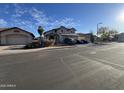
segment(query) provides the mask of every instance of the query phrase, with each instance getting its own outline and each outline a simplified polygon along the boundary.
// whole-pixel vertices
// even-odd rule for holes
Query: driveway
[[[9,48],[11,46],[0,46],[0,52],[5,50]]]

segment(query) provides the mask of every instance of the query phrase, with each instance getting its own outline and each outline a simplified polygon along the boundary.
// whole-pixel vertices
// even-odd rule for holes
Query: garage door
[[[8,35],[6,38],[6,43],[9,45],[23,45],[27,44],[27,40],[28,40],[27,36],[23,35]]]

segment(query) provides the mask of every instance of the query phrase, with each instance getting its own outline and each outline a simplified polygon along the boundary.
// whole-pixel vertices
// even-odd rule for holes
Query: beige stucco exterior
[[[90,34],[86,34],[78,33],[78,40],[85,40],[89,42],[91,41],[91,34],[89,33]]]
[[[45,39],[50,39],[52,35],[53,40],[54,38],[56,42],[62,43],[65,38],[76,39],[78,39],[78,35],[74,32],[77,31],[73,28],[68,29],[70,28],[66,28],[62,26],[61,27],[54,29],[51,30],[46,32],[45,35]]]
[[[19,44],[24,44],[31,43],[33,38],[30,33],[28,33],[20,29],[14,28],[16,29],[5,30],[7,31],[2,31],[0,32],[0,36],[1,44],[3,45],[7,45],[16,44],[14,45],[18,44],[21,45]]]
[[[70,30],[67,31],[66,29],[62,28],[58,30],[57,29],[57,34],[69,34],[76,33],[74,31],[70,29]]]
[[[124,42],[124,33],[122,33],[118,34],[118,36],[117,41],[120,42]]]

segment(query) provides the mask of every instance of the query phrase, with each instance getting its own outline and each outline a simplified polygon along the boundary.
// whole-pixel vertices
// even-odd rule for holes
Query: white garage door
[[[28,40],[27,36],[23,35],[8,35],[6,38],[6,43],[9,45],[23,45],[27,44],[27,40]]]

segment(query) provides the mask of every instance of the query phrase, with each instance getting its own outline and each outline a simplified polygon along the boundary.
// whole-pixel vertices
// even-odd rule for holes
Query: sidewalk
[[[68,48],[81,47],[85,47],[93,45],[91,44],[85,44],[87,45],[81,44],[83,45],[79,45],[65,46],[54,46],[41,48],[29,49],[23,49],[22,46],[15,45],[11,46],[0,46],[1,52],[0,50],[0,55],[5,55],[12,54],[25,53],[38,51],[43,50],[47,50],[60,49]]]
[[[6,55],[11,54],[24,53],[33,52],[43,50],[57,49],[68,48],[72,48],[77,46],[59,46],[47,47],[43,48],[29,49],[20,49],[22,48],[18,49],[20,48],[15,49],[17,48],[13,49],[14,48],[11,49],[12,46],[2,46],[4,47],[0,46],[0,55]]]
[[[0,52],[5,50],[9,48],[11,46],[0,46]]]

